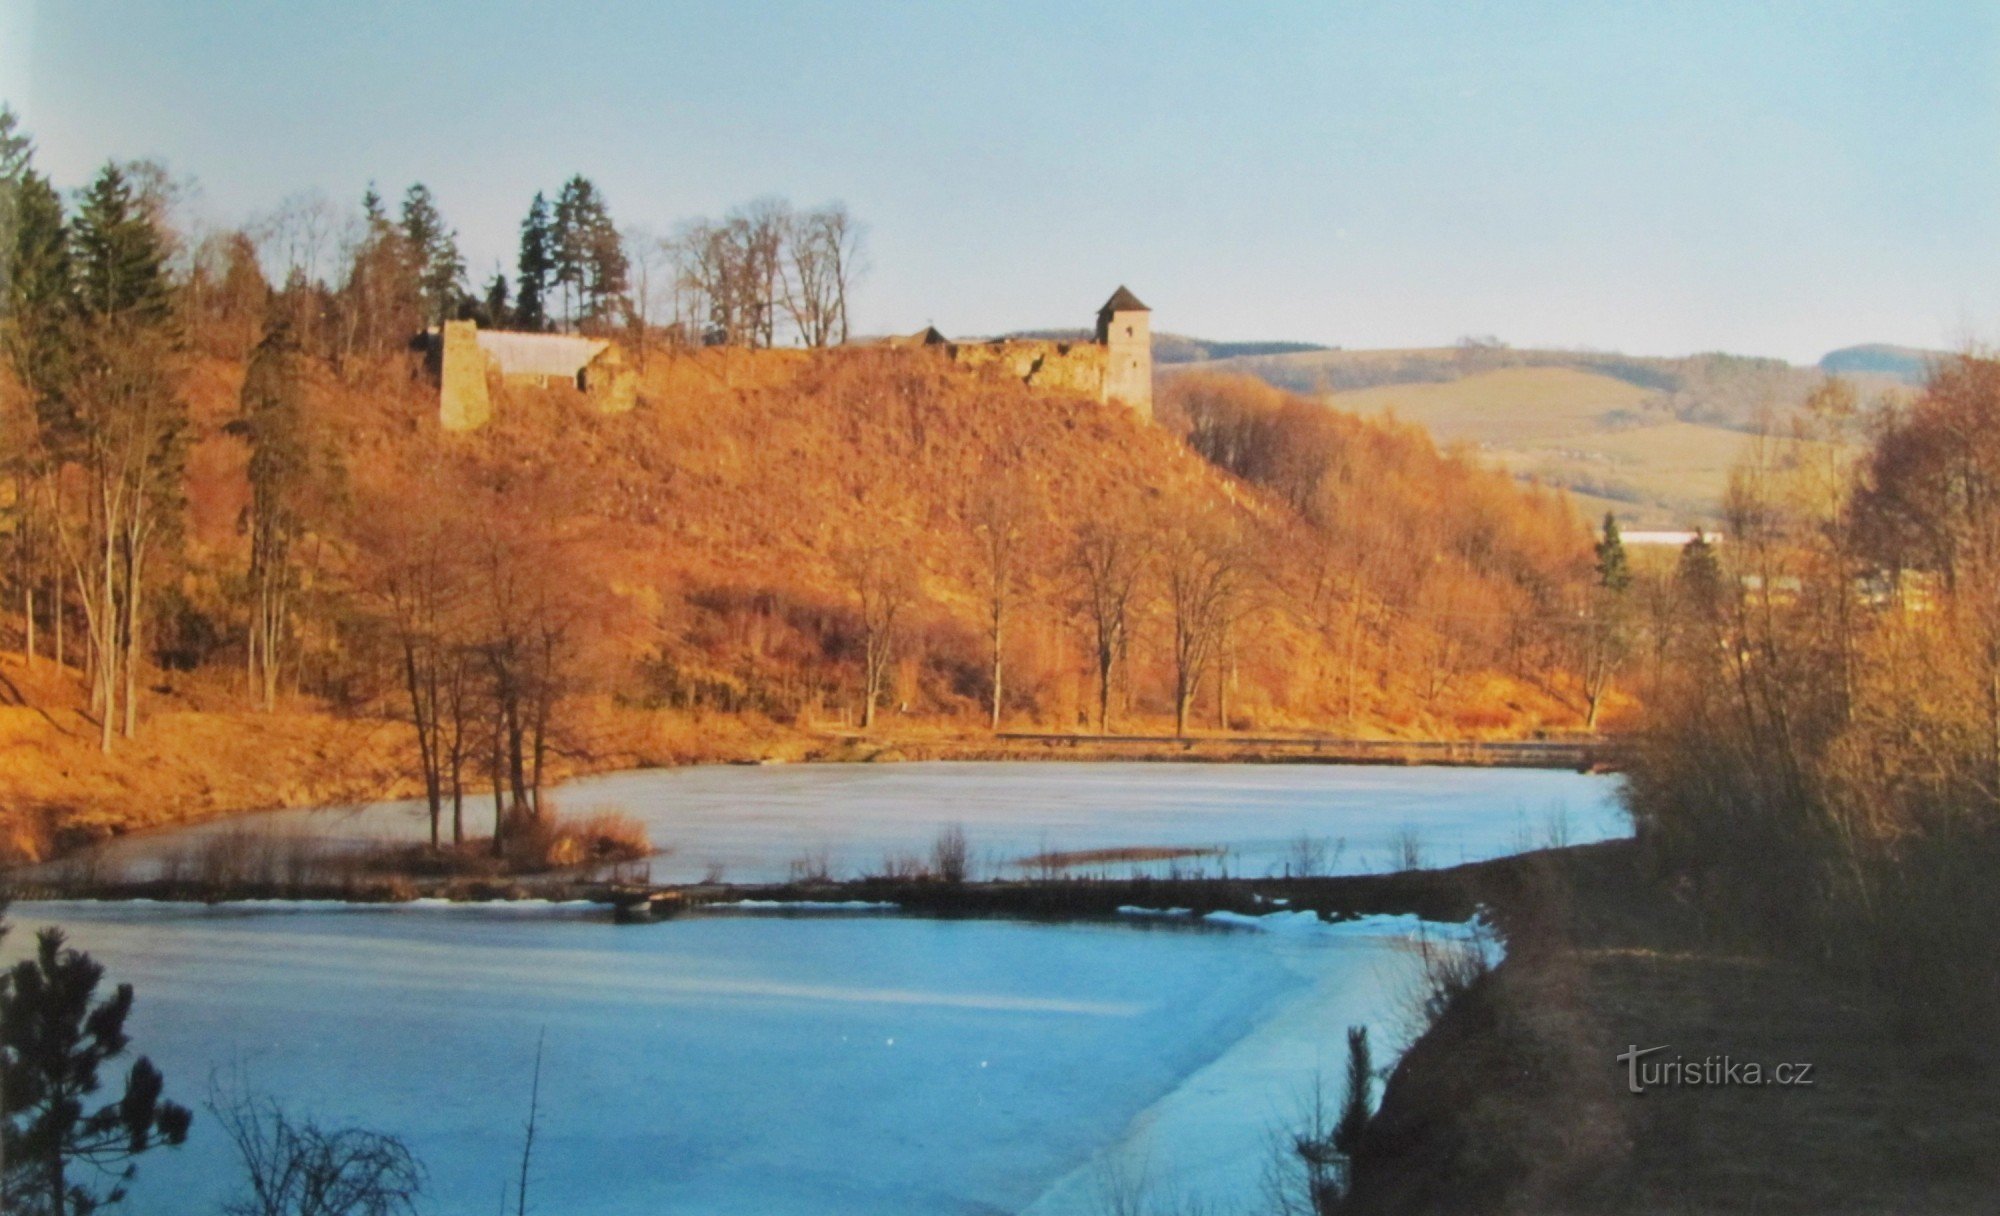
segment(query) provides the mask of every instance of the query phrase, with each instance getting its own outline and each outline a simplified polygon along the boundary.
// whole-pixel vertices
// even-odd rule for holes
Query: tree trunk
[[[51,589],[51,623],[53,634],[53,658],[59,671],[65,666],[65,608],[66,602],[65,586],[67,575],[61,555],[62,518],[60,468],[53,480],[51,496],[51,560],[49,585]]]
[[[543,788],[549,706],[538,704],[536,717],[532,728],[530,784],[531,812],[538,817],[542,814],[542,792]]]
[[[254,700],[259,686],[258,673],[258,649],[261,632],[256,616],[257,610],[254,606],[246,640],[245,661],[246,695]]]
[[[114,548],[111,530],[107,527],[103,545],[102,600],[93,638],[93,651],[97,667],[97,699],[100,712],[100,749],[106,755],[112,751],[116,706],[115,702],[117,683],[116,672],[118,651],[117,636],[118,632],[115,589]]]
[[[492,856],[501,857],[504,853],[503,837],[505,825],[504,792],[502,750],[502,729],[500,721],[496,715],[490,755],[490,772],[494,803],[494,827],[491,845]]]
[[[1003,692],[1003,638],[1000,614],[996,607],[991,637],[992,645],[990,728],[997,733],[1001,724]]]
[[[59,1150],[51,1153],[48,1168],[48,1180],[50,1195],[50,1212],[55,1216],[66,1216],[68,1211],[67,1202],[67,1189],[64,1163]]]
[[[1228,693],[1231,680],[1232,668],[1226,660],[1218,658],[1216,670],[1216,685],[1217,729],[1225,733],[1229,730]]]
[[[527,775],[525,754],[526,728],[521,719],[518,703],[510,703],[506,715],[506,725],[508,752],[508,775],[514,806],[525,809],[530,807],[527,786]]]
[[[65,574],[58,568],[52,584],[53,592],[51,608],[53,635],[53,659],[60,670],[66,664],[66,622],[64,585]]]
[[[1108,721],[1110,698],[1110,689],[1111,663],[1108,656],[1101,653],[1098,664],[1098,702],[1097,727],[1099,735],[1108,734]]]
[[[127,561],[126,625],[125,630],[123,732],[125,738],[130,739],[136,736],[137,685],[143,641],[142,591],[144,539],[136,530],[128,546]]]

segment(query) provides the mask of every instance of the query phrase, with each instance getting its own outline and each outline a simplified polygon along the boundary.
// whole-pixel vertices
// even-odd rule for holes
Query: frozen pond
[[[19,957],[38,926],[55,922],[139,994],[128,1031],[166,1072],[169,1096],[197,1103],[213,1070],[235,1067],[298,1112],[401,1134],[430,1166],[434,1212],[490,1212],[517,1169],[537,1035],[547,1038],[529,1208],[548,1216],[1020,1213],[1072,1216],[1105,1211],[1106,1178],[1146,1176],[1158,1197],[1205,1200],[1211,1213],[1250,1210],[1275,1130],[1290,1117],[1315,1068],[1337,1077],[1346,1025],[1367,1021],[1385,1047],[1398,1046],[1402,1003],[1416,970],[1397,920],[1328,926],[1286,915],[1230,931],[1132,923],[1061,926],[914,919],[874,913],[700,916],[657,925],[616,927],[585,908],[552,905],[375,907],[16,904],[4,954]],[[146,1154],[125,1211],[137,1216],[215,1210],[237,1176],[234,1155],[213,1119],[200,1112],[188,1146]],[[783,772],[764,787],[782,809]]]
[[[767,882],[786,879],[796,861],[824,862],[835,878],[879,870],[890,853],[925,853],[943,825],[963,825],[982,873],[1018,876],[1022,859],[1040,853],[1144,847],[1219,850],[1213,855],[1145,866],[1092,864],[1092,871],[1162,870],[1169,864],[1253,876],[1279,873],[1295,860],[1302,840],[1314,843],[1327,872],[1352,873],[1400,868],[1404,841],[1414,841],[1424,865],[1451,865],[1559,842],[1579,843],[1626,835],[1630,827],[1616,801],[1617,778],[1550,770],[1259,764],[938,762],[876,765],[723,766],[629,772],[579,780],[554,791],[553,800],[565,813],[617,808],[641,819],[663,854],[651,863],[655,881]],[[114,841],[101,855],[138,877],[204,834],[256,825],[259,830],[345,841],[426,838],[428,819],[420,803],[399,802],[344,809],[285,811]],[[468,831],[491,832],[491,798],[468,802]]]

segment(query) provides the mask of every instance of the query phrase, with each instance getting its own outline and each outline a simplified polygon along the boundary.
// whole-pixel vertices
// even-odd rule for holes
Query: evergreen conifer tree
[[[504,274],[496,271],[486,287],[479,311],[481,324],[490,328],[509,328],[512,321],[509,298],[509,284]]]
[[[0,991],[0,1209],[23,1216],[84,1216],[121,1199],[136,1170],[134,1159],[159,1145],[178,1145],[186,1140],[192,1118],[190,1110],[163,1098],[164,1078],[143,1055],[133,1063],[117,1096],[91,1111],[86,1104],[103,1086],[102,1068],[126,1053],[130,1042],[124,1028],[135,998],[130,984],[120,984],[108,999],[95,999],[104,968],[84,953],[66,948],[63,932],[52,927],[38,934],[36,954],[13,965]],[[72,1172],[76,1164],[94,1167],[88,1175]]]
[[[74,228],[74,254],[78,299],[84,314],[97,319],[149,326],[166,322],[171,312],[171,293],[165,267],[166,249],[159,232],[137,204],[124,173],[116,164],[107,164],[85,191]]]
[[[1722,602],[1723,575],[1714,544],[1698,528],[1693,538],[1682,548],[1675,576],[1681,592],[1693,611],[1703,619],[1711,619],[1720,611]]]
[[[522,226],[517,268],[516,298],[512,323],[518,328],[531,331],[545,330],[548,324],[546,297],[553,268],[554,253],[549,208],[543,193],[537,192]]]
[[[1631,584],[1631,575],[1618,524],[1611,513],[1607,512],[1604,517],[1601,537],[1595,547],[1598,582],[1601,587],[1615,593],[1623,593]]]
[[[414,263],[424,318],[431,322],[440,322],[456,314],[463,292],[464,263],[457,246],[455,232],[447,226],[427,187],[417,182],[406,191],[401,214],[403,235]]]

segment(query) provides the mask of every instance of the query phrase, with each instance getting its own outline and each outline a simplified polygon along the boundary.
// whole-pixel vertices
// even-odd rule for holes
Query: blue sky
[[[1893,4],[961,3],[243,4],[0,0],[0,93],[20,111],[58,183],[76,186],[107,157],[157,156],[200,183],[199,211],[235,224],[306,188],[349,202],[373,179],[391,196],[419,178],[436,192],[478,276],[510,260],[528,197],[580,170],[603,187],[620,222],[658,229],[764,194],[845,202],[869,225],[872,268],[858,302],[863,328],[974,333],[1083,322],[1120,281],[1148,300],[1159,328],[1214,337],[1306,339],[1357,348],[1449,343],[1464,335],[1652,353],[1718,349],[1809,359],[1852,341],[1937,345],[2000,341],[2000,4]]]

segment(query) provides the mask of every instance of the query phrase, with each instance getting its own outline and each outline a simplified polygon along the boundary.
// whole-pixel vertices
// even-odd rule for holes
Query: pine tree
[[[61,388],[69,366],[70,336],[67,323],[73,311],[74,290],[70,235],[59,196],[47,180],[28,168],[13,192],[13,223],[10,246],[0,250],[0,262],[10,263],[6,297],[0,303],[8,322],[5,328],[7,352],[14,368],[33,397],[46,442],[55,441],[74,427]]]
[[[339,350],[342,356],[384,354],[404,348],[411,336],[425,325],[415,263],[401,229],[389,216],[372,182],[362,200],[366,222],[363,237],[352,253],[346,276],[335,301],[339,324]]]
[[[170,285],[165,271],[166,249],[158,230],[139,207],[121,168],[108,163],[85,191],[74,230],[74,248],[79,302],[85,314],[94,318],[149,326],[165,322],[171,314]]]
[[[589,211],[594,189],[582,175],[575,175],[564,184],[555,203],[551,233],[551,264],[553,283],[562,290],[563,306],[562,315],[566,326],[574,328],[584,308],[589,271]]]
[[[480,309],[482,325],[491,328],[510,328],[511,318],[508,281],[503,274],[496,271],[486,288]]]
[[[52,927],[38,934],[36,954],[13,965],[0,989],[0,1091],[6,1097],[0,1113],[0,1209],[26,1216],[87,1216],[103,1205],[119,1202],[136,1171],[134,1158],[158,1146],[184,1143],[193,1117],[188,1109],[163,1098],[164,1077],[148,1058],[140,1057],[130,1068],[119,1096],[87,1113],[85,1101],[102,1088],[102,1066],[124,1055],[130,1044],[124,1028],[134,1001],[133,987],[122,983],[107,1000],[94,999],[104,968],[82,952],[66,949],[63,932]],[[81,1178],[71,1176],[72,1165],[94,1167]],[[111,1180],[107,1192],[93,1189],[103,1177]]]
[[[5,309],[13,293],[11,282],[11,261],[6,255],[16,244],[18,194],[29,173],[33,149],[31,140],[18,129],[18,119],[10,107],[0,102],[0,309]]]
[[[522,227],[517,267],[518,277],[513,325],[522,330],[539,331],[547,328],[546,294],[550,284],[554,255],[549,208],[543,194],[537,191]]]
[[[587,240],[589,279],[590,313],[592,320],[602,322],[611,319],[615,305],[624,298],[628,289],[629,263],[623,244],[601,193],[592,197],[592,208],[588,215]]]
[[[1693,538],[1684,545],[1680,555],[1675,577],[1682,595],[1694,613],[1704,620],[1712,619],[1720,613],[1722,602],[1723,576],[1714,545],[1701,530],[1697,529]]]
[[[551,244],[554,282],[564,289],[565,316],[572,328],[605,322],[628,289],[629,262],[604,197],[589,180],[577,174],[565,183],[555,204]]]
[[[456,314],[463,292],[464,263],[456,244],[456,233],[447,226],[427,187],[417,182],[406,193],[401,210],[402,232],[414,263],[424,317],[430,322],[440,322]]]
[[[1614,593],[1621,593],[1630,587],[1631,575],[1617,522],[1611,512],[1604,515],[1602,535],[1595,547],[1598,586]]]

